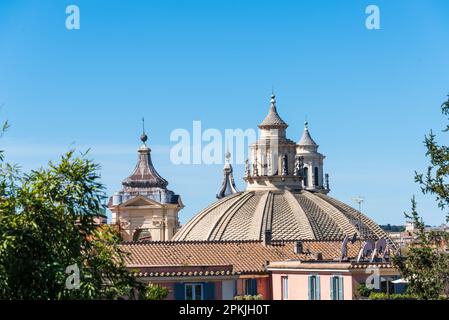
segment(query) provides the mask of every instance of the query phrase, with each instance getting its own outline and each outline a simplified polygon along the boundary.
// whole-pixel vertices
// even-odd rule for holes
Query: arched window
[[[304,186],[307,187],[309,186],[308,181],[308,167],[304,167],[303,172],[304,182]]]
[[[319,177],[318,173],[319,171],[318,167],[315,167],[314,170],[314,184],[315,186],[319,186]]]

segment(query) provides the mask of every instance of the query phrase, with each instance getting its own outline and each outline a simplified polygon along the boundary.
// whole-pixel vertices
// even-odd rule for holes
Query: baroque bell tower
[[[259,139],[250,146],[250,159],[246,160],[245,177],[247,184],[247,190],[251,191],[264,190],[278,190],[285,189],[293,191],[305,190],[323,193],[329,193],[328,175],[323,176],[323,164],[325,156],[318,152],[318,146],[310,135],[307,121],[306,123],[302,137],[298,143],[287,138],[286,131],[288,125],[280,116],[277,110],[276,101],[276,96],[272,93],[268,114],[259,126]]]
[[[315,191],[327,194],[329,191],[329,181],[328,174],[324,175],[323,166],[325,156],[317,151],[319,146],[313,139],[310,134],[307,120],[304,126],[304,130],[301,138],[297,146],[297,155],[303,158],[303,188],[310,191]]]
[[[180,196],[167,188],[168,182],[163,178],[159,174],[154,167],[151,158],[151,150],[147,145],[148,137],[145,132],[145,128],[143,128],[143,132],[140,138],[142,144],[138,151],[138,161],[133,173],[122,182],[123,189],[118,191],[110,198],[108,207],[112,213],[112,224],[118,225],[124,241],[137,241],[142,240],[165,241],[170,241],[180,226],[178,215],[179,211],[184,207],[181,200]]]

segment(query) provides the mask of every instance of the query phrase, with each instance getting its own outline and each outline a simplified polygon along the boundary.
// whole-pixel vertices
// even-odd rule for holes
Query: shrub
[[[360,283],[357,287],[356,292],[358,297],[365,297],[365,298],[370,296],[370,295],[373,291],[373,289],[368,288],[365,283]]]
[[[234,300],[262,300],[263,298],[264,297],[260,294],[256,295],[244,295],[236,296],[235,295]]]
[[[168,296],[169,292],[168,288],[161,286],[161,285],[149,283],[145,291],[144,295],[144,299],[149,300],[164,300]]]
[[[380,292],[371,292],[369,296],[369,299],[374,300],[416,300],[416,297],[410,294],[391,294],[387,295],[386,293]]]

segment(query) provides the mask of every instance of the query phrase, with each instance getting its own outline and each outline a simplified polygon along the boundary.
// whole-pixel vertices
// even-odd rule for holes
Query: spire
[[[146,135],[145,128],[145,121],[143,117],[142,119],[142,134],[140,138],[141,142],[142,141],[145,146],[146,144],[147,139],[148,141],[148,136]]]
[[[230,162],[231,154],[228,149],[228,147],[226,148],[225,159],[225,164],[223,170],[223,176],[222,185],[219,193],[215,196],[219,199],[223,198],[231,194],[233,194],[239,192],[236,187],[233,175],[233,170],[232,166]]]
[[[304,127],[304,131],[302,136],[298,144],[301,146],[309,146],[318,147],[318,146],[312,138],[309,132],[308,126],[308,122],[306,121],[305,120]]]
[[[274,93],[272,93],[270,103],[270,108],[268,114],[263,121],[259,126],[259,128],[263,129],[264,128],[270,129],[268,128],[281,128],[285,129],[289,126],[282,120],[277,111],[276,104],[276,97]]]
[[[144,143],[138,150],[139,155],[138,158],[138,162],[132,174],[121,183],[126,188],[138,189],[139,188],[157,188],[166,189],[168,182],[158,174],[154,167],[152,163],[151,156],[151,150],[146,144],[148,137],[145,131],[144,118],[142,118],[142,127],[143,131],[140,140]]]

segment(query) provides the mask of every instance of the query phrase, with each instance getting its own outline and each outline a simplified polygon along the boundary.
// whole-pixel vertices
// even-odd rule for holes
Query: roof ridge
[[[160,240],[156,241],[152,240],[134,241],[123,241],[120,245],[134,245],[157,244],[175,245],[182,244],[233,244],[258,243],[262,244],[264,242],[261,240],[231,240],[176,240],[164,241]],[[270,242],[278,244],[290,243],[294,243],[299,241],[305,243],[341,243],[343,239],[284,239],[275,239]]]

